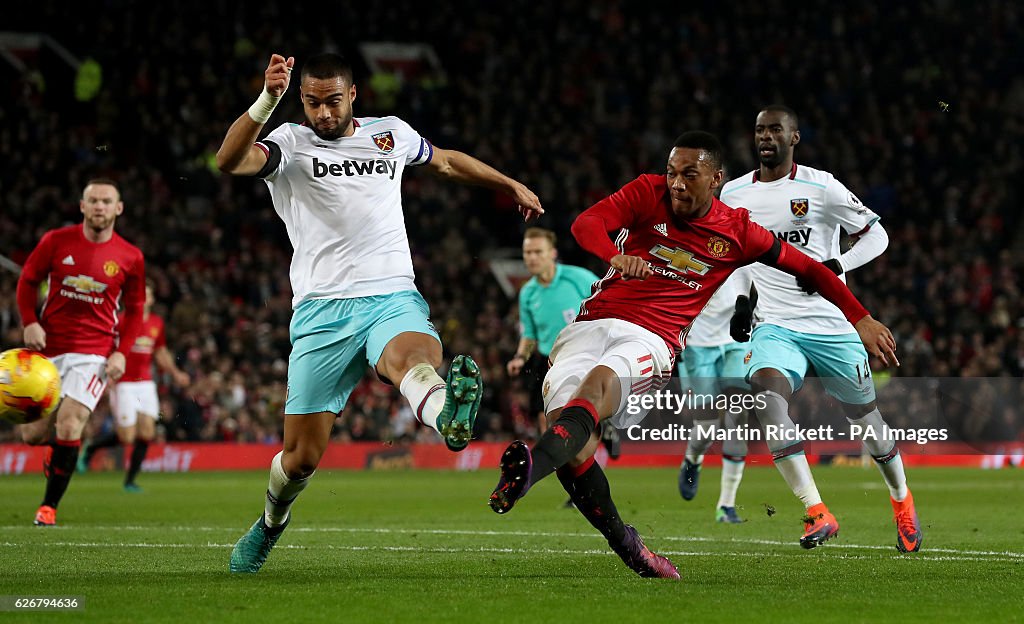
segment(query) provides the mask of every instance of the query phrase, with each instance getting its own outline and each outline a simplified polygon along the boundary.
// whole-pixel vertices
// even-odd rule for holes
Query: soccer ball
[[[0,418],[15,424],[27,423],[49,416],[59,404],[61,388],[60,376],[54,364],[40,353],[29,349],[17,348],[0,353]]]

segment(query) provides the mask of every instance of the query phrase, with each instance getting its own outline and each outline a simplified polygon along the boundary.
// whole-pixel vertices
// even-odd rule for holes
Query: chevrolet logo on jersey
[[[691,252],[679,248],[671,249],[661,244],[657,244],[651,249],[649,253],[658,258],[669,262],[669,266],[673,268],[684,272],[689,271],[696,273],[703,276],[707,273],[711,266],[695,259]]]
[[[103,293],[107,287],[107,284],[98,282],[91,277],[86,275],[80,275],[76,276],[68,276],[63,279],[62,285],[74,288],[77,292],[86,294],[91,293]]]

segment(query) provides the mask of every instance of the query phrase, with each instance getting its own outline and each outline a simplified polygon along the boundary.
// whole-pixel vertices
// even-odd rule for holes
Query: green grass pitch
[[[60,509],[57,528],[34,528],[30,522],[44,486],[41,476],[1,477],[0,595],[85,596],[85,610],[77,613],[0,613],[0,622],[436,622],[815,622],[1009,622],[1024,619],[1024,480],[1017,470],[919,469],[908,471],[925,534],[922,553],[899,555],[887,492],[875,468],[819,467],[815,472],[819,487],[842,526],[838,538],[810,552],[798,548],[801,508],[772,467],[749,467],[738,498],[745,524],[732,526],[713,523],[719,471],[705,469],[698,499],[687,503],[677,495],[675,470],[611,469],[608,474],[623,517],[639,529],[651,549],[668,555],[680,567],[682,582],[640,579],[624,567],[576,510],[561,508],[565,497],[554,477],[537,486],[507,517],[492,514],[485,502],[498,472],[322,472],[294,507],[294,520],[260,573],[249,577],[227,573],[230,546],[261,513],[266,473],[142,474],[143,494],[122,493],[119,474],[77,474]]]

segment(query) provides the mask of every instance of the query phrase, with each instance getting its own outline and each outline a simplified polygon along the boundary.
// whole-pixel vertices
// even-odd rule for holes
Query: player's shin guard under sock
[[[766,390],[755,397],[755,413],[759,421],[766,429],[770,426],[774,426],[775,435],[767,435],[767,445],[773,456],[774,463],[793,492],[808,508],[822,502],[813,478],[801,443],[793,443],[789,441],[795,438],[794,431],[797,427],[788,414],[788,402],[779,394]]]
[[[885,433],[889,430],[878,410],[875,409],[858,419],[847,419],[851,424],[861,427],[862,442],[865,449],[874,459],[880,470],[894,500],[899,501],[904,500],[908,491],[903,463],[895,442],[891,441]]]
[[[427,426],[437,430],[437,419],[444,407],[446,395],[446,383],[429,364],[424,363],[415,366],[410,369],[400,383],[399,389],[401,393],[409,402],[418,421]]]
[[[148,451],[148,441],[136,439],[131,453],[129,466],[126,472],[125,483],[127,485],[133,484]]]
[[[565,466],[558,469],[556,474],[575,506],[596,529],[612,543],[618,544],[624,540],[626,531],[625,526],[610,495],[610,488],[606,476],[598,463],[592,457],[579,467]]]
[[[307,486],[312,474],[305,478],[296,480],[290,479],[283,468],[282,460],[283,451],[276,454],[271,463],[269,483],[266,494],[265,515],[265,522],[268,527],[282,526],[288,518],[292,504],[302,490]]]
[[[595,407],[588,401],[581,399],[572,399],[563,409],[559,417],[540,438],[531,452],[532,460],[531,485],[539,481],[567,463],[583,449],[596,429],[599,418]]]
[[[714,440],[714,432],[718,423],[718,418],[706,420],[694,420],[693,434],[688,442],[685,455],[685,459],[696,465],[702,464],[704,454],[712,444]]]
[[[63,440],[57,439],[53,444],[53,451],[50,461],[50,473],[48,477],[45,493],[42,504],[56,509],[67,488],[75,469],[81,444],[81,440]]]

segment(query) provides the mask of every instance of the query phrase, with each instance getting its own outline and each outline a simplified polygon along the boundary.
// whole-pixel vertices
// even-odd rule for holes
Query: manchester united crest
[[[372,138],[375,144],[383,154],[389,154],[394,150],[395,144],[394,138],[391,131],[386,131],[372,135]]]
[[[809,201],[807,198],[791,199],[791,211],[793,215],[799,218],[805,217],[809,210]]]
[[[706,246],[709,254],[717,258],[720,258],[726,255],[730,249],[730,243],[721,237],[713,236],[708,241]]]
[[[104,263],[103,268],[105,274],[109,277],[114,277],[119,273],[120,269],[119,265],[114,261],[111,260]]]

